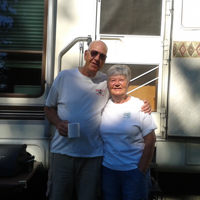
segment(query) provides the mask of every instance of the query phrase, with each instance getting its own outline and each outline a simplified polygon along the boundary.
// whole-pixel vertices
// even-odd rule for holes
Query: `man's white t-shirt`
[[[116,104],[110,99],[104,109],[102,116],[102,121],[100,127],[100,133],[104,143],[104,150],[103,165],[108,168],[115,170],[126,171],[134,169],[138,166],[145,145],[143,137],[150,133],[152,131],[157,128],[152,116],[141,111],[141,107],[145,103],[137,98],[131,97],[130,101],[120,104]]]
[[[95,77],[90,78],[84,75],[79,72],[78,68],[67,70],[61,71],[58,75],[54,81],[46,101],[46,106],[53,107],[57,107],[57,111],[58,115],[61,120],[67,120],[71,123],[80,123],[80,138],[68,138],[60,135],[56,129],[55,135],[52,141],[51,152],[63,154],[76,157],[92,157],[103,156],[103,143],[99,131],[99,127],[101,120],[101,116],[102,110],[106,104],[108,100],[109,96],[109,92],[107,86],[106,75],[100,72],[97,73]]]

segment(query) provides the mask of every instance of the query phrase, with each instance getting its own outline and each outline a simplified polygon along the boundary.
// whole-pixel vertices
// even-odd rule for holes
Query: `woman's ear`
[[[130,85],[130,81],[127,85],[127,91],[128,93],[128,89]]]

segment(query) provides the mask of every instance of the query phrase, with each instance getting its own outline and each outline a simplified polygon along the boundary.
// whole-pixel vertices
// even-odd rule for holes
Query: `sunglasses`
[[[88,50],[93,58],[97,56],[99,53],[99,57],[102,61],[106,60],[107,56],[105,54],[101,53],[97,52],[99,51],[93,50]]]

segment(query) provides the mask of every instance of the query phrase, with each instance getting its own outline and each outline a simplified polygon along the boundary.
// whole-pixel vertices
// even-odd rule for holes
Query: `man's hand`
[[[58,117],[57,112],[55,107],[51,107],[45,106],[44,109],[45,114],[50,123],[54,125],[57,129],[60,135],[64,136],[64,137],[68,136],[68,122],[67,120],[63,120],[63,121]]]
[[[144,104],[141,108],[141,111],[145,113],[151,114],[151,106],[149,102],[150,101],[144,100],[143,99]]]
[[[61,136],[66,137],[68,136],[68,121],[66,120],[62,121],[60,121],[57,125],[56,127],[58,131]]]

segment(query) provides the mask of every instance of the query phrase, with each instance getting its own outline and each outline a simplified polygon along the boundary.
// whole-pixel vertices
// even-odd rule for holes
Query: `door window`
[[[156,36],[160,35],[161,25],[162,2],[162,0],[157,1],[153,0],[115,0],[101,0],[101,6],[100,29],[100,34],[109,34],[132,35],[152,35]]]

